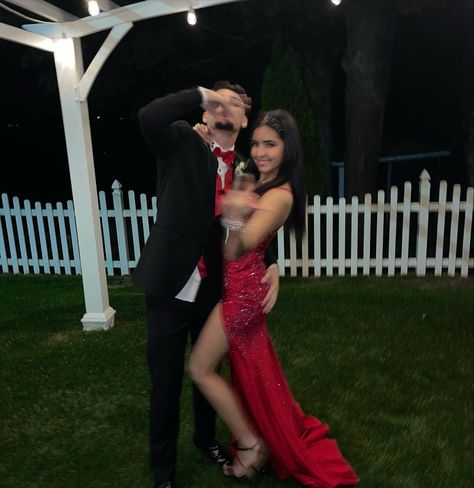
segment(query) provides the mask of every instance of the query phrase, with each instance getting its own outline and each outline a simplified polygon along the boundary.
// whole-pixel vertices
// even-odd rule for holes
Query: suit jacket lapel
[[[215,199],[216,183],[218,163],[216,158],[209,149],[208,152],[208,173],[209,191],[210,199],[209,203],[213,210],[215,205]]]

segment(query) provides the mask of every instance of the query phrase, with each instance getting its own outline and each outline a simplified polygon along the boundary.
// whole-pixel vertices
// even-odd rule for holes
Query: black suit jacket
[[[193,114],[203,101],[199,89],[191,89],[156,99],[139,111],[138,118],[143,135],[156,157],[157,172],[156,193],[158,201],[158,214],[147,241],[142,251],[140,259],[132,278],[135,284],[149,293],[161,298],[170,298],[176,296],[190,277],[201,255],[205,258],[209,282],[213,291],[219,296],[222,288],[222,229],[214,214],[215,185],[218,162],[208,147],[188,123],[181,119]]]

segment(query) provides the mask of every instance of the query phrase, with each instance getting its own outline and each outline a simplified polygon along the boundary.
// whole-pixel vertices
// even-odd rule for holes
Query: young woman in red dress
[[[224,468],[224,473],[229,476],[250,478],[270,461],[279,478],[291,476],[304,486],[318,488],[327,488],[357,485],[359,479],[341,453],[335,440],[328,438],[329,427],[314,417],[306,415],[295,400],[286,381],[266,326],[266,316],[261,305],[267,286],[260,283],[265,270],[264,251],[279,228],[286,223],[298,233],[303,232],[306,199],[302,151],[298,129],[293,117],[285,110],[276,110],[260,115],[255,124],[251,139],[251,155],[260,173],[257,184],[252,188],[231,190],[223,199],[223,225],[229,230],[224,249],[224,296],[209,317],[193,350],[190,363],[191,377],[233,433],[234,463]],[[227,355],[230,363],[231,381],[230,385],[217,373],[219,362]]]

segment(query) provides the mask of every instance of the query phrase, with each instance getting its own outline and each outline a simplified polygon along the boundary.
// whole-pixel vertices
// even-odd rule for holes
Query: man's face
[[[239,132],[242,126],[246,126],[247,122],[247,118],[245,114],[245,107],[242,100],[238,94],[231,90],[223,88],[216,91],[229,100],[228,106],[218,105],[211,111],[205,111],[203,114],[203,120],[207,125],[211,131],[216,130],[220,130],[232,132]]]

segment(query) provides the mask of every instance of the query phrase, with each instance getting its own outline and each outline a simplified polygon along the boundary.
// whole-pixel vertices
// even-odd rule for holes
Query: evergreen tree
[[[322,167],[322,155],[319,143],[320,140],[315,116],[313,111],[316,104],[316,97],[313,90],[304,82],[296,54],[291,47],[285,48],[280,41],[276,41],[273,51],[272,61],[265,71],[261,94],[261,110],[266,111],[280,108],[288,110],[294,117],[299,127],[304,154],[307,190],[310,197],[316,194],[326,196],[327,192]]]

